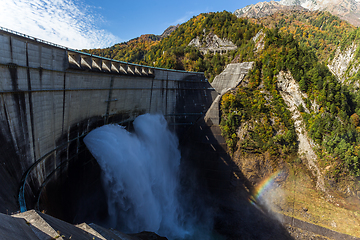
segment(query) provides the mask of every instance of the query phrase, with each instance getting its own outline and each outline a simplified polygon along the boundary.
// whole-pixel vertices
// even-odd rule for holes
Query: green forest
[[[297,13],[286,11],[281,11],[273,15],[258,19],[254,19],[253,22],[260,24],[268,28],[279,28],[279,31],[290,34],[294,37],[299,44],[307,46],[314,50],[318,58],[322,62],[326,62],[332,54],[332,58],[337,46],[345,40],[344,36],[349,36],[356,28],[347,22],[339,19],[339,17],[332,15],[328,12],[314,11],[302,11],[296,14]]]
[[[270,150],[271,154],[284,155],[297,150],[297,139],[291,115],[278,91],[276,84],[276,75],[281,71],[290,71],[295,80],[299,83],[300,89],[309,96],[305,101],[310,113],[306,113],[303,107],[298,107],[311,138],[319,145],[317,152],[320,156],[322,167],[330,166],[329,177],[339,177],[350,172],[356,176],[360,176],[360,131],[359,124],[360,104],[358,95],[351,94],[345,85],[341,85],[335,78],[324,64],[319,62],[317,56],[311,48],[298,43],[291,34],[280,33],[278,28],[266,31],[265,48],[257,58],[255,67],[249,75],[249,85],[238,89],[235,93],[228,93],[222,100],[221,107],[224,115],[221,123],[224,135],[228,140],[229,147],[234,151],[236,147],[237,138],[236,131],[243,121],[257,122],[251,132],[251,138],[244,142],[242,148],[248,149],[250,147],[258,151],[265,151]],[[315,101],[318,105],[318,111],[314,111],[312,105]],[[283,134],[275,134],[282,129]],[[268,119],[274,119],[272,124]]]

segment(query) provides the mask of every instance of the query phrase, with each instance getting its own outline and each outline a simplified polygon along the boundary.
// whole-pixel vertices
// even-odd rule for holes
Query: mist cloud
[[[109,32],[98,27],[102,20],[102,17],[94,12],[92,7],[78,1],[70,0],[0,0],[0,26],[44,40],[48,41],[71,48],[79,49],[108,47],[121,40]]]

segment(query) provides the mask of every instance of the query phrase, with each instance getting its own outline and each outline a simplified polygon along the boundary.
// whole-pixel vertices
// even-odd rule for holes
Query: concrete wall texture
[[[26,202],[22,207],[33,208],[36,203],[41,187],[49,177],[60,178],[55,170],[61,166],[67,166],[68,162],[79,149],[82,137],[94,128],[107,123],[127,123],[142,113],[161,113],[165,115],[171,128],[179,133],[185,131],[186,127],[207,111],[212,101],[211,95],[214,91],[201,73],[181,72],[136,65],[102,58],[46,43],[33,38],[0,30],[0,171],[0,213],[14,212],[19,209],[18,197],[20,192]]]

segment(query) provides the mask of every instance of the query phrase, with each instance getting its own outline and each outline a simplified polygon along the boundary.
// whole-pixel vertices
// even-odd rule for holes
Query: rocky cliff
[[[173,32],[179,27],[179,24],[175,25],[177,26],[173,26],[173,25],[168,27],[160,36],[160,39],[162,39],[168,36]]]
[[[356,56],[358,45],[357,43],[353,42],[352,44],[342,51],[340,47],[337,48],[334,58],[332,59],[328,65],[328,67],[330,70],[337,78],[341,83],[349,84],[353,85],[355,89],[359,89],[359,81],[355,79],[350,79],[355,76],[360,69],[360,64]]]
[[[323,178],[319,167],[317,163],[318,158],[313,149],[313,147],[316,147],[314,143],[310,139],[306,130],[304,122],[300,112],[298,109],[300,105],[304,108],[307,113],[311,112],[307,109],[303,98],[307,98],[307,96],[301,92],[298,84],[292,76],[290,72],[280,72],[277,77],[277,86],[279,89],[281,95],[292,114],[292,118],[295,126],[298,139],[298,155],[307,166],[308,168],[317,179],[316,183],[316,187],[321,190],[325,191],[324,179]]]
[[[315,10],[327,11],[347,21],[356,26],[360,26],[360,19],[359,21],[360,13],[360,6],[358,1],[354,0],[280,0],[280,4],[288,6],[293,5],[301,6],[312,11]]]
[[[259,18],[271,15],[278,11],[283,10],[289,11],[294,10],[305,10],[303,7],[299,6],[290,6],[284,5],[274,1],[269,1],[271,2],[260,2],[256,4],[252,4],[245,7],[241,9],[236,10],[234,13],[237,17],[258,18]]]
[[[312,11],[318,10],[323,11],[327,11],[334,15],[338,16],[342,19],[347,21],[352,24],[356,26],[360,26],[360,6],[358,1],[354,0],[282,0],[278,2],[273,1],[267,2],[260,2],[254,5],[250,5],[243,8],[235,11],[234,14],[239,17],[258,18],[271,15],[276,12],[280,10],[302,10],[306,9]]]

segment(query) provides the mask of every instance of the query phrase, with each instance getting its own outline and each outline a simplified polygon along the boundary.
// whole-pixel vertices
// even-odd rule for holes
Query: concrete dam
[[[211,104],[214,90],[201,73],[170,70],[132,64],[91,55],[46,42],[2,28],[0,32],[0,92],[1,96],[0,125],[0,140],[1,144],[0,157],[0,213],[10,213],[34,208],[45,211],[64,220],[73,222],[75,209],[80,208],[84,199],[101,202],[101,188],[99,180],[99,166],[86,149],[82,141],[85,135],[95,128],[110,123],[117,123],[131,128],[132,121],[139,115],[146,113],[160,113],[164,115],[172,131],[176,132],[179,139],[199,117],[203,116]],[[97,212],[101,213],[101,209],[93,209]]]

